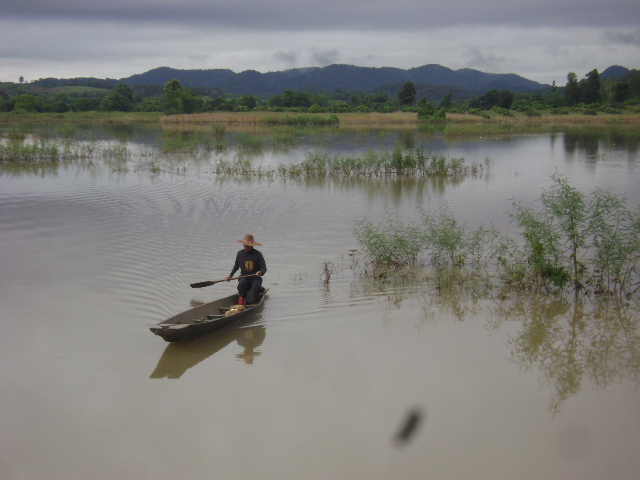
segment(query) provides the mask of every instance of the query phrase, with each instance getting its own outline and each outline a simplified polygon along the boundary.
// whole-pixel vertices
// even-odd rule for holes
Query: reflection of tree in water
[[[397,275],[382,276],[378,278],[360,277],[351,284],[350,297],[369,296],[376,296],[385,300],[382,310],[384,323],[388,325],[392,320],[394,311],[399,310],[409,302],[419,302],[422,312],[421,319],[416,327],[420,332],[425,325],[435,323],[441,319],[451,317],[461,322],[466,320],[468,316],[478,314],[482,308],[483,302],[487,297],[484,285],[476,284],[464,286],[446,281],[437,276],[433,277],[425,276],[423,271],[418,270],[411,272],[405,272],[407,276]]]
[[[564,148],[567,153],[574,154],[577,152],[583,152],[588,159],[592,159],[596,157],[599,151],[600,138],[592,132],[574,132],[566,131],[564,134]]]
[[[528,370],[536,367],[540,370],[543,380],[552,386],[553,391],[550,403],[551,411],[558,412],[563,401],[581,391],[583,381],[587,379],[598,389],[604,389],[611,384],[620,382],[626,379],[638,383],[640,368],[640,341],[638,312],[628,307],[621,307],[605,302],[586,304],[583,299],[578,298],[573,301],[567,298],[546,296],[530,296],[510,299],[495,305],[489,322],[495,327],[503,322],[516,320],[523,322],[520,332],[509,341],[513,359]]]
[[[597,159],[600,150],[609,151],[621,151],[636,154],[640,144],[640,137],[637,132],[637,128],[603,128],[601,127],[589,128],[582,127],[577,129],[565,129],[563,132],[563,140],[565,152],[572,155],[578,152],[584,155],[589,159]]]
[[[444,318],[452,318],[460,322],[488,311],[487,327],[490,332],[499,329],[508,322],[521,322],[520,331],[509,339],[508,344],[513,359],[527,371],[540,370],[542,381],[551,387],[550,410],[555,413],[560,411],[562,403],[571,396],[580,393],[585,380],[599,390],[605,390],[609,385],[629,381],[640,384],[640,316],[637,308],[604,299],[590,303],[587,297],[574,298],[562,296],[530,294],[495,298],[477,285],[473,288],[467,288],[416,279],[373,281],[364,277],[351,284],[352,295],[376,295],[383,299],[382,319],[385,324],[391,324],[394,311],[398,311],[410,302],[419,302],[422,312],[417,328],[420,332],[427,325],[436,323]]]
[[[433,292],[424,296],[423,315],[426,322],[440,318],[444,316],[449,316],[460,322],[464,321],[468,316],[477,314],[480,310],[479,297],[473,293],[459,287],[447,285],[435,288]]]

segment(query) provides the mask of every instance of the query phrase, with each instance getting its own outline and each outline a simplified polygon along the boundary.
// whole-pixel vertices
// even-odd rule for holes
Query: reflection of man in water
[[[240,346],[245,347],[243,353],[235,355],[239,359],[244,359],[245,364],[252,364],[255,357],[262,354],[258,351],[254,351],[254,349],[260,346],[264,340],[266,335],[266,329],[262,326],[256,326],[242,329],[237,338],[237,341]]]

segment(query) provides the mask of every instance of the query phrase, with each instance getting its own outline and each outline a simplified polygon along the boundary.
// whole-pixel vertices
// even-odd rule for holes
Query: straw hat
[[[251,234],[246,234],[243,240],[235,240],[239,243],[250,246],[261,246],[263,245],[259,243],[254,241],[254,236]]]

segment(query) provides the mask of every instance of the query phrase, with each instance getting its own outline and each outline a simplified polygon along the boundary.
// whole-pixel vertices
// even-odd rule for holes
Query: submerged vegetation
[[[371,151],[359,156],[331,156],[321,153],[309,153],[303,162],[296,164],[282,164],[276,167],[252,167],[250,163],[244,160],[228,161],[221,160],[215,163],[215,173],[228,175],[275,176],[299,178],[318,177],[372,177],[405,176],[419,177],[430,176],[453,176],[482,175],[490,166],[491,162],[488,158],[484,163],[473,163],[466,166],[464,158],[450,158],[443,155],[426,154],[421,148],[414,151],[405,151],[398,147],[394,151],[382,153]]]
[[[467,164],[463,157],[453,157],[425,152],[423,148],[407,149],[398,146],[391,151],[369,151],[360,155],[350,156],[341,155],[331,156],[325,153],[308,152],[304,161],[295,164],[263,165],[254,166],[245,153],[258,152],[268,149],[286,148],[293,140],[293,136],[284,134],[260,135],[240,130],[227,137],[225,128],[218,125],[205,131],[180,131],[162,130],[156,146],[142,151],[123,142],[114,143],[73,138],[78,134],[74,125],[63,124],[58,129],[58,138],[50,138],[46,135],[13,132],[0,139],[0,164],[12,164],[70,162],[76,160],[93,160],[119,158],[126,160],[138,155],[147,157],[180,154],[195,156],[203,155],[208,160],[211,154],[224,153],[233,145],[239,153],[233,160],[213,157],[211,170],[217,175],[236,176],[304,178],[405,177],[449,177],[482,176],[490,169],[491,159]],[[154,162],[156,172],[160,167]]]
[[[93,141],[85,142],[71,141],[67,139],[27,139],[19,137],[9,139],[5,142],[0,142],[0,162],[60,162],[78,160],[86,160],[107,159],[116,157],[125,158],[129,153],[125,145]]]
[[[421,223],[405,224],[389,213],[386,222],[375,224],[365,219],[355,223],[355,236],[376,276],[385,277],[393,270],[408,270],[420,264],[432,267],[437,280],[463,286],[468,281],[476,288],[480,285],[504,292],[509,289],[516,291],[571,292],[606,296],[623,300],[640,300],[640,212],[627,209],[625,198],[598,189],[587,196],[571,186],[567,179],[556,174],[551,185],[532,206],[514,202],[510,215],[521,232],[520,239],[502,235],[493,227],[481,226],[474,230],[457,220],[446,206],[437,213],[421,211]]]
[[[640,290],[640,212],[627,209],[625,198],[600,189],[586,195],[571,186],[567,179],[556,174],[553,178],[554,184],[540,196],[538,208],[515,202],[510,216],[522,230],[524,245],[522,250],[505,251],[506,255],[498,259],[505,267],[515,265],[525,259],[527,268],[533,277],[542,285],[562,288],[570,285],[575,292],[585,289],[596,294],[609,294],[628,298],[637,297]],[[510,279],[521,285],[525,272],[514,270],[509,267],[504,269]]]

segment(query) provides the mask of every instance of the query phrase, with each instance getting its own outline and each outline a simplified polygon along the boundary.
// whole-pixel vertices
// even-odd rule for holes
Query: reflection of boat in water
[[[167,378],[174,379],[179,378],[190,368],[205,360],[235,341],[243,348],[243,352],[235,356],[248,364],[253,363],[254,358],[262,353],[256,350],[262,343],[266,336],[266,328],[262,325],[254,325],[255,318],[249,318],[234,325],[220,330],[213,335],[204,336],[187,343],[183,342],[173,342],[168,345],[159,360],[157,366],[149,378]]]
[[[150,328],[152,332],[169,342],[179,342],[190,341],[213,332],[250,316],[262,308],[268,289],[262,289],[259,301],[255,306],[248,306],[234,314],[230,314],[231,307],[237,305],[239,296],[236,294],[202,305],[196,307],[174,316]]]

